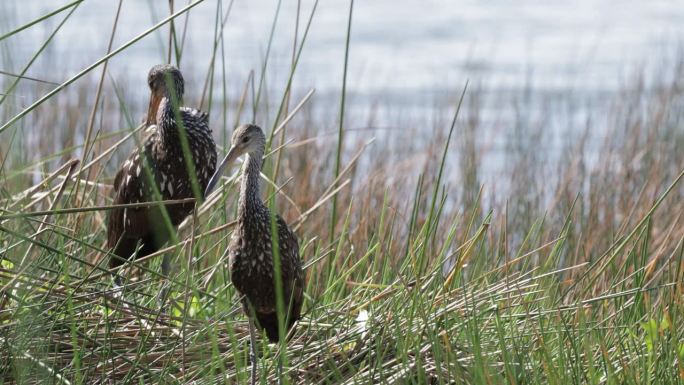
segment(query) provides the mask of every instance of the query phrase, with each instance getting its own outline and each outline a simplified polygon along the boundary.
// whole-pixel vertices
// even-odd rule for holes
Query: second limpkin
[[[279,261],[280,292],[284,311],[281,315],[285,334],[299,318],[303,301],[304,277],[300,257],[297,237],[278,214],[272,214],[262,201],[260,195],[259,181],[265,147],[265,137],[263,131],[258,126],[250,124],[238,127],[233,133],[230,150],[219,166],[207,189],[206,196],[210,193],[220,177],[223,168],[241,155],[247,154],[243,166],[237,217],[237,224],[228,248],[230,277],[234,286],[239,292],[244,310],[249,319],[250,343],[250,357],[252,361],[252,370],[251,383],[255,385],[257,362],[255,344],[255,326],[265,331],[266,335],[271,342],[277,342],[285,335],[280,334],[279,328],[276,277],[276,261]],[[275,230],[275,243],[271,230]]]

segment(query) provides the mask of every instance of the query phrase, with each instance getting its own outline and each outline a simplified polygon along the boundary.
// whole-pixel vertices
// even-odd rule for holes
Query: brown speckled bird
[[[278,342],[280,338],[278,330],[276,287],[274,281],[274,257],[271,230],[272,219],[270,211],[261,200],[259,183],[265,144],[264,132],[257,125],[242,125],[233,132],[231,148],[209,183],[205,196],[210,193],[220,176],[224,167],[243,154],[247,154],[242,170],[243,174],[241,182],[237,222],[229,247],[229,265],[231,280],[234,286],[242,296],[243,307],[249,319],[251,344],[250,355],[252,362],[252,384],[256,375],[255,330],[253,317],[257,319],[257,326],[264,331],[271,342]],[[302,306],[304,279],[297,237],[279,215],[275,214],[275,220],[283,299],[286,333],[299,318]]]
[[[177,200],[194,197],[190,173],[185,159],[186,155],[191,157],[199,194],[203,193],[216,167],[216,148],[208,122],[208,115],[193,108],[181,107],[184,88],[183,77],[178,69],[170,65],[156,65],[149,72],[148,79],[151,95],[147,118],[148,134],[140,148],[133,151],[117,173],[114,182],[114,204],[138,203],[161,200]],[[110,212],[107,231],[107,245],[113,254],[109,263],[110,269],[117,268],[134,255],[141,257],[155,252],[173,236],[172,232],[194,209],[194,202],[165,205],[173,230],[167,225],[159,205],[153,206],[115,209]],[[181,140],[184,131],[190,153],[185,154]],[[163,274],[168,274],[168,261],[165,255],[162,265]]]

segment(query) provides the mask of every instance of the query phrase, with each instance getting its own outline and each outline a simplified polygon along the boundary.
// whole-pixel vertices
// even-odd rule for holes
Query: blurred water
[[[474,82],[485,81],[492,88],[506,90],[530,86],[548,90],[603,90],[617,87],[634,69],[658,64],[661,57],[678,48],[684,34],[684,4],[677,0],[582,0],[558,1],[530,0],[515,1],[501,0],[385,0],[357,1],[354,8],[349,69],[349,92],[365,96],[380,95],[402,99],[442,90],[462,87],[466,79]],[[29,74],[57,81],[101,57],[105,52],[117,2],[110,0],[86,0],[57,35],[48,49],[55,54],[37,60]],[[325,0],[319,4],[299,67],[297,85],[303,88],[316,87],[320,93],[336,92],[340,89],[349,0]],[[236,0],[233,5],[224,34],[228,69],[238,84],[251,69],[259,69],[263,60],[271,26],[278,2],[274,0]],[[204,73],[211,54],[217,0],[207,0],[191,11],[182,67]],[[167,30],[163,29],[139,42],[113,61],[110,69],[113,74],[139,75],[142,80],[151,64],[163,61]],[[124,1],[115,47],[148,28],[168,13],[167,2],[162,0]],[[288,73],[298,1],[283,0],[269,64],[269,75],[282,81]],[[63,17],[64,12],[13,37],[10,41],[14,49],[9,70],[20,70]],[[67,1],[23,0],[3,0],[0,10],[5,14],[0,25],[1,34],[52,10]],[[301,2],[300,33],[313,3],[307,0]]]
[[[380,145],[391,148],[392,140],[416,140],[409,134],[419,127],[444,129],[466,81],[470,84],[469,100],[459,124],[467,125],[476,120],[484,179],[498,180],[511,166],[507,153],[523,137],[550,157],[559,156],[564,145],[577,138],[590,121],[592,136],[608,135],[609,100],[619,97],[619,90],[641,76],[648,87],[672,81],[684,38],[684,4],[679,0],[518,0],[355,0],[348,75],[347,142],[366,141],[372,134]],[[317,8],[293,84],[299,95],[315,87],[315,113],[323,118],[322,134],[334,141],[341,89],[349,0],[322,0]],[[26,75],[60,83],[103,56],[106,51],[118,0],[84,0],[29,69]],[[240,91],[251,69],[259,73],[265,59],[269,36],[278,5],[278,0],[235,0],[228,18],[221,55],[225,60],[228,87],[234,95]],[[128,96],[138,96],[134,118],[140,118],[145,104],[147,70],[154,64],[166,61],[167,26],[130,47],[110,61],[109,75]],[[217,7],[224,13],[230,1],[206,0],[190,11],[181,66],[187,81],[189,95],[198,96],[213,49]],[[298,7],[296,0],[282,0],[266,74],[270,104],[278,104],[290,70]],[[64,12],[0,42],[0,70],[19,73],[65,16]],[[124,0],[114,46],[119,47],[169,14],[167,0]],[[0,5],[0,35],[56,9],[68,0],[1,0]],[[302,0],[298,31],[300,40],[314,1]],[[33,101],[18,89],[10,102],[22,109]],[[361,129],[361,138],[354,138],[355,129],[370,126],[375,129],[371,135]],[[180,32],[187,21],[183,16],[175,23]],[[601,141],[590,141],[588,157],[594,156],[590,150]],[[6,77],[0,76],[0,84],[9,84]],[[431,134],[416,141],[429,141]],[[176,0],[176,9],[185,1]],[[8,104],[0,105],[0,114]]]

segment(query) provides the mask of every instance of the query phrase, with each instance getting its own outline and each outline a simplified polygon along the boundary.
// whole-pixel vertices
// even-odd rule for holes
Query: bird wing
[[[197,179],[204,194],[210,179],[216,170],[216,163],[217,159],[216,146],[209,127],[208,114],[197,109],[186,107],[182,107],[180,111],[189,141],[190,141]]]
[[[128,158],[117,174],[114,181],[114,197],[113,204],[117,205],[144,202],[144,193],[148,190],[146,180],[143,169],[142,158],[136,149]],[[113,247],[119,243],[122,237],[139,239],[148,235],[149,230],[147,214],[147,209],[144,207],[127,207],[125,208],[115,208],[111,210],[109,218],[108,229],[108,246]]]
[[[290,283],[291,286],[285,288],[288,300],[292,301],[292,306],[289,318],[290,325],[295,321],[299,319],[303,300],[304,277],[301,260],[299,254],[299,246],[297,236],[294,234],[280,215],[276,215],[276,219],[279,237],[279,241],[281,244],[280,248],[283,252],[282,258],[286,259],[285,263],[281,263],[283,278],[283,282]]]
[[[204,126],[208,129],[209,125],[209,118],[208,113],[199,110],[194,108],[186,107],[181,107],[180,110],[182,120],[184,124],[195,127]]]
[[[290,229],[286,222],[282,218],[281,216],[276,214],[276,219],[278,235],[278,241],[280,245],[280,250],[282,250],[284,255],[280,256],[287,259],[287,262],[282,264],[287,268],[283,270],[283,274],[286,274],[285,279],[294,279],[296,275],[297,271],[301,270],[301,262],[299,256],[299,246],[297,237]]]

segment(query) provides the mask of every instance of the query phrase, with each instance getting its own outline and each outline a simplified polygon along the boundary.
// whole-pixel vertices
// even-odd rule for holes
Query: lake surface
[[[476,104],[462,111],[462,122],[469,122],[469,114],[475,110],[485,182],[506,173],[511,164],[505,155],[518,134],[515,126],[528,125],[545,134],[538,145],[553,156],[592,122],[591,134],[601,138],[610,124],[607,102],[619,96],[619,89],[632,85],[640,75],[647,87],[657,87],[660,82],[671,82],[676,66],[680,63],[684,33],[684,3],[678,0],[577,0],[559,1],[537,0],[365,0],[357,0],[354,5],[348,77],[347,128],[363,128],[370,124],[379,129],[372,133],[383,146],[386,128],[397,128],[390,134],[393,140],[414,140],[404,129],[409,127],[444,128],[467,81]],[[339,112],[349,1],[322,0],[316,10],[293,84],[299,95],[314,87],[316,111],[333,132]],[[109,0],[86,0],[80,5],[28,71],[27,75],[55,82],[63,81],[105,55],[118,1]],[[273,0],[235,0],[226,23],[222,55],[226,58],[227,86],[235,95],[243,86],[251,70],[261,71],[279,1]],[[212,54],[217,8],[221,4],[225,13],[229,1],[205,0],[190,11],[181,66],[192,94],[197,95]],[[127,81],[126,93],[137,95],[136,107],[145,107],[146,73],[152,65],[166,61],[167,27],[163,28],[133,45],[110,61],[109,78]],[[298,6],[297,0],[282,0],[266,73],[271,105],[278,103],[290,69]],[[63,12],[0,43],[0,70],[19,73],[67,14]],[[119,47],[169,14],[166,0],[128,0],[124,1],[114,45]],[[26,0],[4,0],[0,2],[0,35],[55,9],[68,1]],[[300,39],[314,2],[306,0],[302,1],[298,32]],[[22,108],[34,101],[18,92],[12,103]],[[589,143],[589,158],[600,140]],[[181,31],[186,19],[177,19],[176,27]]]
[[[474,83],[485,82],[490,88],[504,90],[528,87],[558,91],[571,88],[577,90],[611,90],[637,69],[661,64],[661,58],[677,51],[684,36],[684,3],[673,0],[579,0],[561,1],[525,0],[520,1],[498,0],[402,0],[356,0],[353,15],[348,87],[351,93],[405,98],[431,91],[462,87],[466,79]],[[108,0],[85,0],[60,30],[48,49],[54,53],[48,62],[37,61],[29,74],[58,81],[104,55],[118,1]],[[325,0],[318,5],[298,71],[297,86],[305,89],[313,86],[322,93],[339,91],[341,80],[349,1]],[[273,0],[236,0],[225,28],[225,52],[229,72],[238,77],[261,67],[278,2]],[[204,73],[211,54],[217,0],[206,0],[191,11],[182,66]],[[290,61],[298,1],[283,0],[277,23],[269,66],[270,75],[282,80],[287,75]],[[113,74],[145,75],[150,65],[164,60],[163,48],[167,29],[139,42],[113,61],[110,70]],[[124,1],[115,47],[143,31],[168,14],[167,1]],[[39,0],[4,0],[0,6],[0,33],[13,29],[68,2]],[[66,14],[64,12],[7,40],[16,51],[9,70],[19,71]],[[301,1],[300,34],[314,2]],[[52,74],[46,71],[52,66],[59,67]]]

